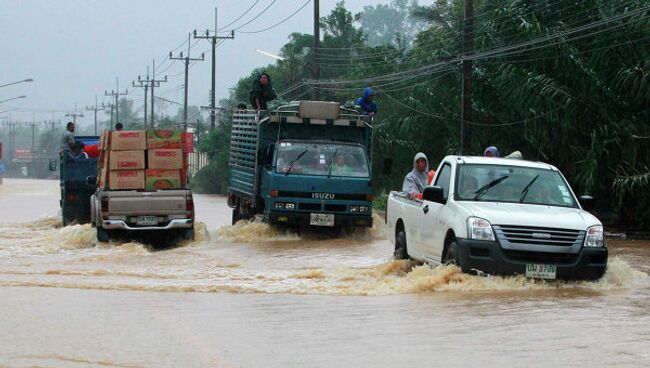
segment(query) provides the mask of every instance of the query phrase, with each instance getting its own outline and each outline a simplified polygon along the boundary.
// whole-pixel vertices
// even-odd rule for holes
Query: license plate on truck
[[[526,277],[530,278],[547,279],[556,279],[556,265],[534,264],[526,264]]]
[[[157,216],[138,216],[136,220],[136,224],[140,226],[158,225],[158,220]]]
[[[310,216],[310,225],[315,226],[333,227],[335,223],[335,218],[334,214],[321,214],[311,213]]]

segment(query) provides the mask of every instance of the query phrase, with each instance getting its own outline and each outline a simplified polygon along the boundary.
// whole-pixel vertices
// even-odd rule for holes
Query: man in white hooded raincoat
[[[417,199],[422,199],[422,194],[427,184],[429,165],[427,157],[424,153],[418,152],[413,159],[413,170],[407,174],[403,182],[402,191],[406,193],[412,199],[419,198]]]

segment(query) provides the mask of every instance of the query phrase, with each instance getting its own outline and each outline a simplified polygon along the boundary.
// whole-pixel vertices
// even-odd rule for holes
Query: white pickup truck
[[[395,248],[394,254],[397,259],[411,258],[433,264],[456,263],[464,272],[506,275],[520,274],[530,278],[559,279],[599,279],[607,269],[608,252],[604,239],[603,227],[600,221],[582,208],[578,200],[560,171],[552,165],[521,160],[484,157],[446,156],[439,166],[432,186],[425,188],[422,200],[410,199],[402,192],[391,191],[388,201],[386,219]],[[584,203],[589,203],[593,198],[585,196],[579,198]]]
[[[108,242],[113,231],[117,230],[138,231],[177,231],[184,239],[194,239],[194,204],[191,189],[177,189],[150,191],[132,190],[109,190],[99,188],[91,198],[91,224],[96,227],[98,242]]]

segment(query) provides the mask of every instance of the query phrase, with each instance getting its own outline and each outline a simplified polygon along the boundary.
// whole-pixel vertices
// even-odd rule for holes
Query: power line
[[[238,33],[254,34],[264,32],[268,30],[272,29],[276,27],[290,19],[294,16],[304,8],[312,1],[310,0],[304,3],[304,4],[291,14],[290,15],[279,22],[266,28],[255,31],[241,31]]]
[[[225,26],[221,28],[218,29],[219,31],[225,29],[226,29],[239,20],[243,17],[258,3],[259,3],[259,0],[256,0],[248,9],[237,18]]]
[[[277,0],[271,0],[273,1],[256,16],[247,22],[233,29],[234,30],[238,30],[242,28],[251,23],[257,19],[267,11],[276,1]]]
[[[402,76],[423,72],[446,65],[459,63],[465,60],[479,60],[484,59],[517,53],[530,51],[530,49],[524,50],[517,50],[530,46],[550,41],[561,37],[570,36],[577,33],[589,30],[612,22],[621,20],[642,14],[650,9],[650,6],[646,6],[627,13],[592,22],[581,26],[537,38],[516,44],[500,47],[466,56],[462,56],[416,68],[404,71],[396,72],[365,79],[349,80],[311,81],[306,82],[312,85],[317,85],[337,83],[339,84],[368,83],[397,79]],[[623,25],[618,25],[607,29],[578,36],[565,40],[566,42],[586,37],[618,27]],[[548,47],[548,45],[538,47]]]

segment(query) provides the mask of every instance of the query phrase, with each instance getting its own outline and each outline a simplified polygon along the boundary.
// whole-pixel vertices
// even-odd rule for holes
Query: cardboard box
[[[183,169],[185,165],[184,155],[182,149],[158,149],[154,150],[148,150],[147,169],[166,169],[170,170],[177,169]]]
[[[183,147],[182,135],[181,131],[167,130],[147,130],[147,149],[182,149]]]
[[[111,151],[138,150],[144,150],[147,148],[146,135],[145,131],[126,131],[111,131],[109,135],[109,140],[108,144]]]
[[[148,190],[175,189],[179,189],[184,187],[184,183],[182,181],[182,170],[151,169],[147,169],[146,174],[145,189]]]
[[[193,133],[182,133],[183,147],[183,151],[186,152],[190,153],[194,152],[194,142]]]
[[[123,189],[145,189],[145,170],[118,170],[116,171],[111,171],[109,175],[109,179],[108,184],[110,189],[114,190]]]
[[[108,169],[106,168],[102,168],[104,169],[100,169],[99,177],[97,179],[97,186],[100,188],[108,188]]]
[[[110,151],[110,170],[134,170],[145,169],[145,151],[141,150],[136,150],[132,151]]]
[[[108,151],[100,151],[99,157],[98,160],[98,170],[100,170],[108,167],[108,163],[109,153]]]

